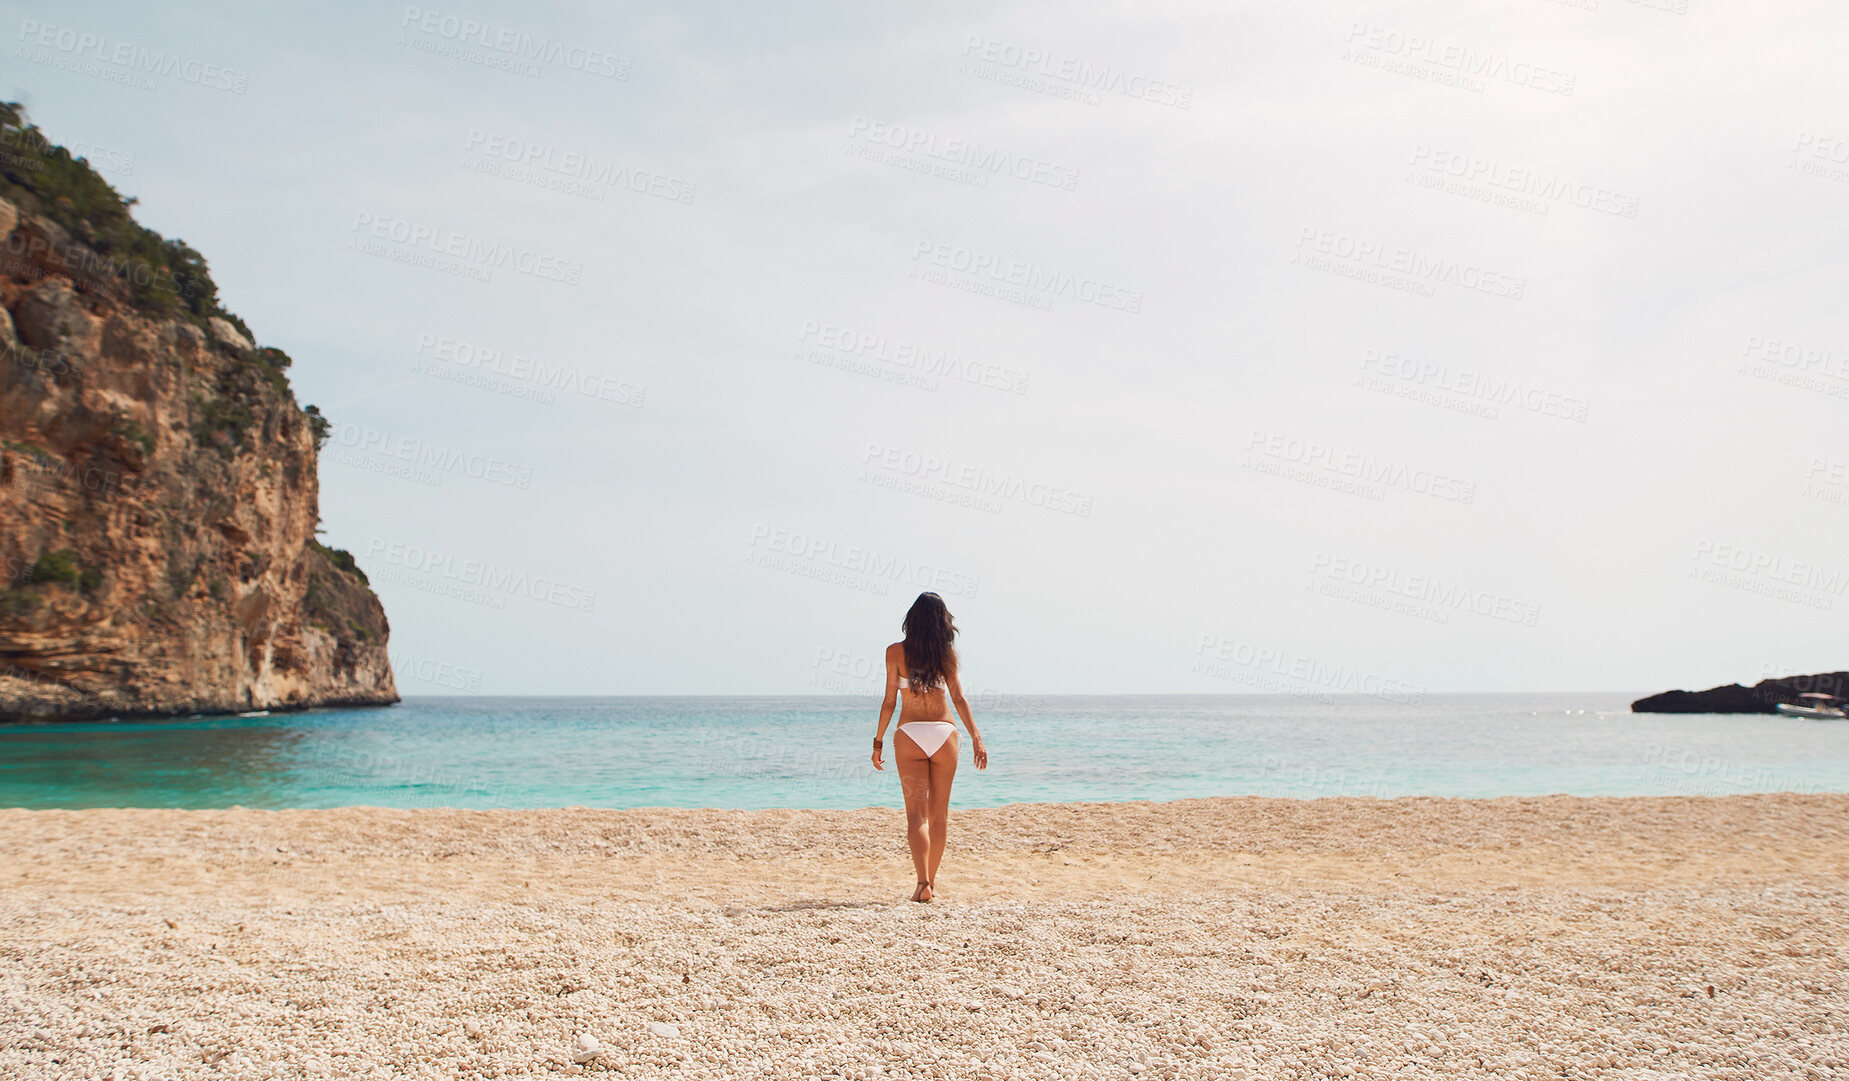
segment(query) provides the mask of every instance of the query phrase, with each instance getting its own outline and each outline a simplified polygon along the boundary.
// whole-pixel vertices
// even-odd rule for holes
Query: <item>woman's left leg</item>
[[[927,762],[929,782],[925,805],[929,834],[924,880],[933,883],[944,851],[948,822],[948,810],[951,789],[957,767],[960,736],[954,732]]]

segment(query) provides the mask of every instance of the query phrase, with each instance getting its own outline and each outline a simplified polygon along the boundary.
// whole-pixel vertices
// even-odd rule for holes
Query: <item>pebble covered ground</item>
[[[894,811],[0,811],[0,1078],[623,1077],[651,1078],[1849,1078],[1849,796],[1777,795],[1703,799],[1259,800],[1009,807],[956,813],[938,901],[908,904],[911,875]]]

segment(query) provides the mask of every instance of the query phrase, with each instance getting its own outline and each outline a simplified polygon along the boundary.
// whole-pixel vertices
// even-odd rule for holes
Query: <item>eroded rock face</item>
[[[42,720],[223,712],[333,704],[385,704],[399,700],[385,650],[389,627],[381,606],[352,561],[313,542],[318,516],[317,448],[311,419],[297,406],[280,371],[255,354],[182,319],[157,319],[17,260],[0,264],[0,363],[0,647],[0,720]],[[17,215],[19,230],[49,225],[29,215]]]
[[[76,353],[95,353],[102,320],[89,312],[72,286],[62,278],[43,278],[20,296],[14,315],[14,326],[21,341],[34,349]]]

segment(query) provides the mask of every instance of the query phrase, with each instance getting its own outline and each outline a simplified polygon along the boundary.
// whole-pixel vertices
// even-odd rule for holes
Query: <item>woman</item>
[[[952,704],[970,735],[977,769],[987,769],[988,755],[973,720],[959,680],[953,641],[957,630],[941,596],[928,591],[917,598],[903,620],[904,641],[886,647],[886,686],[872,753],[874,768],[882,770],[883,739],[901,691],[906,693],[894,749],[906,807],[909,843],[918,879],[912,901],[929,902],[945,842],[950,792],[958,761],[958,739],[955,726],[949,719]]]

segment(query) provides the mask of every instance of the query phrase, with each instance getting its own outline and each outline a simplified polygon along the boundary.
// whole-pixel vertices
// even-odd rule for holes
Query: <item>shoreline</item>
[[[0,1075],[60,1077],[368,1076],[375,1071],[485,1077],[617,1072],[639,1077],[1246,1078],[1819,1077],[1849,1064],[1849,958],[1841,948],[1849,904],[1849,794],[1763,796],[1218,799],[955,808],[936,903],[907,904],[912,877],[899,810],[0,810],[10,858],[0,897],[9,936],[0,956]],[[587,1033],[600,1042],[595,1062],[573,1063],[574,1040]]]
[[[1425,802],[1467,804],[1569,800],[1596,802],[1657,801],[1706,801],[1772,797],[1849,798],[1849,788],[1785,789],[1591,794],[1560,791],[1487,796],[1422,794],[1378,795],[1369,794],[1273,795],[1264,793],[1081,800],[1028,800],[1000,803],[951,804],[952,816],[1022,811],[1039,808],[1162,808],[1180,805],[1212,805],[1231,802],[1291,804],[1350,803],[1366,807]],[[412,806],[360,803],[331,806],[260,806],[241,804],[186,807],[119,804],[93,806],[36,806],[0,804],[0,816],[14,812],[36,814],[109,812],[311,814],[362,813],[483,814],[492,815],[578,813],[601,815],[741,815],[808,814],[851,815],[902,810],[901,798],[895,793],[892,802],[851,807],[759,806],[754,807],[658,805],[606,806],[584,804],[476,807],[440,804]]]
[[[387,709],[404,704],[404,698],[399,696],[388,700],[361,698],[345,698],[303,703],[286,703],[249,710],[213,710],[203,711],[182,709],[137,711],[114,711],[98,707],[54,716],[11,712],[0,714],[0,731],[17,728],[33,728],[67,725],[79,726],[150,723],[173,721],[214,721],[229,718],[253,718],[265,716],[282,716],[326,710]]]

